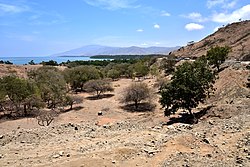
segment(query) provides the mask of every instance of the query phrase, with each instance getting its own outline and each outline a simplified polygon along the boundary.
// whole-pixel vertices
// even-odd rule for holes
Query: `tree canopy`
[[[206,55],[209,62],[209,65],[212,65],[216,67],[218,71],[220,70],[220,66],[224,61],[225,63],[225,61],[227,57],[229,52],[230,52],[230,48],[226,46],[225,47],[221,47],[217,46],[215,47],[210,49],[207,53],[207,55]]]
[[[170,116],[168,115],[173,114],[179,109],[183,109],[188,111],[192,116],[192,109],[198,106],[199,103],[204,101],[209,93],[209,92],[213,86],[214,81],[215,77],[211,70],[209,69],[207,61],[204,56],[192,63],[188,62],[184,62],[182,65],[178,66],[172,77],[172,81],[168,83],[162,88],[161,93],[161,97],[160,102],[164,109],[165,107],[165,116]]]
[[[123,98],[121,100],[122,103],[133,103],[136,109],[138,108],[139,104],[143,101],[147,101],[152,97],[151,94],[150,90],[147,85],[148,84],[142,83],[132,83],[131,85],[126,88],[123,94]]]

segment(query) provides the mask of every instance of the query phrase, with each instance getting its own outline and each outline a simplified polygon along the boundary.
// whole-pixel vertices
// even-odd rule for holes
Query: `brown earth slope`
[[[230,24],[224,27],[220,28],[214,33],[210,35],[198,42],[191,44],[188,45],[179,49],[178,50],[173,52],[176,56],[183,57],[199,57],[206,54],[206,53],[211,47],[218,46],[227,46],[231,47],[232,51],[232,52],[229,53],[229,59],[244,60],[250,60],[250,21],[248,20],[249,21],[244,21]]]

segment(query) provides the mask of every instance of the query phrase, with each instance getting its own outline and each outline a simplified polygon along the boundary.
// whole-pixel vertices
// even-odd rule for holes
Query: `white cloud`
[[[141,29],[138,29],[135,31],[139,32],[143,32],[145,30]]]
[[[207,3],[207,7],[210,8],[217,6],[219,6],[219,4],[222,8],[226,8],[226,9],[235,7],[235,4],[236,6],[238,0],[208,0]]]
[[[236,10],[231,13],[216,13],[212,16],[212,20],[215,22],[222,23],[229,23],[237,21],[241,19],[245,20],[246,19],[250,19],[250,4],[245,6],[244,6],[241,8]]]
[[[194,23],[190,23],[186,25],[185,28],[186,29],[189,31],[196,30],[200,30],[204,28],[204,26],[199,24]]]
[[[165,11],[162,11],[161,14],[161,16],[166,16],[167,17],[171,16],[171,14]]]
[[[3,13],[20,13],[26,11],[27,11],[30,9],[26,6],[18,6],[6,4],[0,3],[0,14]]]
[[[123,9],[128,8],[135,8],[139,7],[133,4],[138,0],[83,0],[83,1],[92,6],[100,7],[103,8],[111,10]]]
[[[160,25],[159,24],[155,24],[154,27],[156,29],[160,29]]]
[[[197,22],[203,22],[207,20],[208,19],[204,18],[203,17],[200,13],[196,12],[192,12],[192,13],[187,14],[189,15],[183,15],[183,17],[190,19]]]

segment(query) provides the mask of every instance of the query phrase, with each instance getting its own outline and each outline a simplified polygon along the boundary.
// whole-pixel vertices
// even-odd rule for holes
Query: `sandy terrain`
[[[234,166],[250,166],[250,101],[249,94],[250,90],[245,87],[245,83],[249,72],[242,67],[231,67],[227,68],[221,72],[215,85],[217,89],[214,95],[209,99],[207,103],[196,109],[197,114],[200,118],[199,123],[194,125],[185,124],[185,119],[181,119],[181,115],[176,115],[169,118],[163,116],[163,112],[158,104],[154,112],[143,112],[135,113],[124,111],[121,107],[119,100],[124,88],[129,85],[132,81],[128,79],[122,79],[113,83],[115,90],[112,97],[96,100],[88,100],[89,94],[79,94],[77,95],[85,97],[80,110],[73,110],[69,112],[61,114],[56,119],[49,127],[42,127],[38,126],[36,120],[32,118],[28,118],[11,121],[2,121],[0,124],[0,166],[21,166],[25,167],[34,166],[45,167],[49,166],[60,167],[64,166],[77,167],[86,167],[115,166],[130,167],[139,166],[143,167],[162,166],[223,166],[227,167]],[[151,87],[154,82],[153,80],[145,80]],[[96,114],[103,109],[103,117]],[[208,110],[200,111],[205,108],[208,107]]]

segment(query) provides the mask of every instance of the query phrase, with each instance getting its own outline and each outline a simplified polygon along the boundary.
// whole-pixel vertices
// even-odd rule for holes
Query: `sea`
[[[91,59],[91,58],[86,56],[82,57],[78,56],[79,57],[57,57],[48,56],[44,57],[0,57],[0,60],[7,61],[9,61],[16,65],[23,65],[27,64],[32,60],[37,64],[42,62],[43,61],[48,61],[53,60],[57,62],[58,63],[67,62],[69,59],[69,61],[84,60],[82,61],[97,60],[95,59]]]

